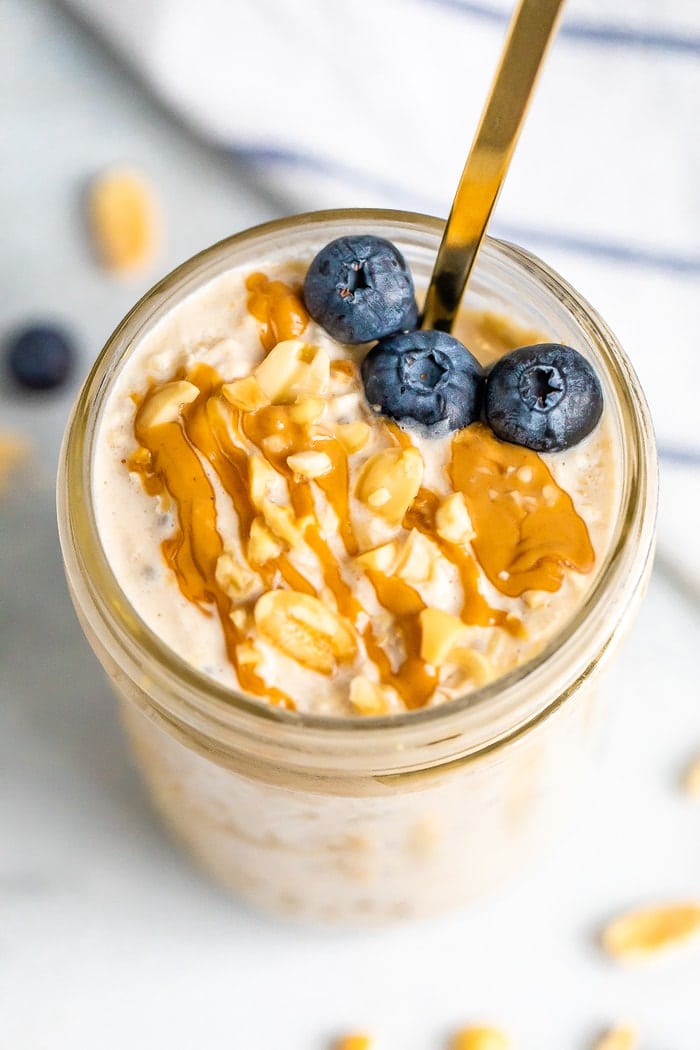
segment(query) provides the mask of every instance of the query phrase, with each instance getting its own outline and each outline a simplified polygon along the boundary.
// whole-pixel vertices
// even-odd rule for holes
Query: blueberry
[[[560,451],[575,445],[591,432],[601,417],[603,406],[603,397],[600,383],[592,367],[580,353],[567,346],[551,342],[518,348],[502,357],[494,366],[486,380],[485,411],[488,424],[498,438],[539,451]]]
[[[64,331],[57,327],[46,325],[32,325],[16,333],[10,340],[8,346],[8,364],[11,373],[19,385],[34,390],[46,390],[60,386],[68,377],[72,368],[75,354],[72,341]]]
[[[479,418],[481,403],[482,369],[475,357],[458,341],[447,333],[431,330],[396,334],[382,339],[369,352],[362,363],[361,372],[367,399],[374,411],[390,417],[404,426],[418,428],[429,436],[438,437],[466,426]]]
[[[397,331],[414,328],[417,324],[418,314],[412,277],[402,254],[390,241],[371,235],[344,236],[326,245],[313,259],[306,276],[304,286],[305,304],[311,316],[335,338],[342,342],[355,344],[371,341]]]

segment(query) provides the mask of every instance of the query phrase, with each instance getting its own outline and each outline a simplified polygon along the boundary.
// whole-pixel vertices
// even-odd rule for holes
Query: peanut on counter
[[[89,230],[96,257],[105,268],[117,274],[145,268],[153,261],[161,241],[161,221],[159,204],[154,188],[143,174],[132,168],[112,167],[96,176],[90,184],[87,195],[87,215]]]

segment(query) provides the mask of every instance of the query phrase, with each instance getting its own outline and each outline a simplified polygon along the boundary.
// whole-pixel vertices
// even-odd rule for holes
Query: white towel
[[[695,0],[569,0],[489,231],[530,248],[559,270],[598,308],[626,347],[643,382],[655,419],[662,464],[659,545],[666,563],[700,596],[700,214],[700,4]],[[514,0],[303,0],[119,0],[67,0],[138,72],[151,89],[200,134],[226,148],[276,192],[286,211],[352,205],[403,207],[446,216],[497,60]]]

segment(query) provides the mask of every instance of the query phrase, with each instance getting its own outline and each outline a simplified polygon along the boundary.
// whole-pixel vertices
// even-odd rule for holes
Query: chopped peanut
[[[464,683],[471,682],[478,687],[492,680],[496,675],[495,669],[491,660],[479,651],[465,646],[458,645],[449,652],[447,663],[459,669]]]
[[[358,499],[375,509],[379,515],[391,524],[399,526],[418,492],[422,478],[424,466],[422,456],[416,448],[389,448],[375,454],[365,463],[357,482],[356,491]]]
[[[355,658],[356,642],[353,634],[340,616],[315,597],[291,590],[278,590],[265,593],[257,601],[254,611],[255,622],[258,629],[265,638],[288,656],[310,669],[325,674],[331,674],[338,662],[346,662]]]
[[[227,595],[235,601],[239,601],[248,597],[260,587],[260,578],[252,571],[244,560],[238,558],[233,552],[225,550],[219,557],[216,564],[215,577],[218,584]]]
[[[698,755],[689,765],[685,773],[683,782],[685,790],[688,794],[694,797],[700,797],[700,755]]]
[[[363,676],[358,676],[351,681],[349,695],[351,705],[357,713],[367,716],[375,716],[385,714],[389,708],[386,692],[380,685]]]
[[[394,541],[369,550],[356,558],[356,562],[363,568],[384,573],[387,575],[392,574],[398,553],[398,544]]]
[[[616,1026],[602,1035],[596,1043],[594,1050],[633,1050],[637,1044],[637,1035],[634,1029],[627,1025]]]
[[[350,1034],[341,1037],[334,1043],[333,1050],[371,1050],[372,1040],[370,1036],[363,1034]]]
[[[526,590],[521,596],[523,601],[528,608],[535,610],[541,608],[546,604],[548,597],[547,593],[545,592],[534,590]]]
[[[20,435],[8,432],[0,432],[0,495],[7,488],[11,475],[29,458],[30,448],[29,441]]]
[[[321,419],[325,411],[326,403],[322,398],[316,397],[308,397],[297,402],[289,407],[289,417],[291,421],[299,424],[316,423]]]
[[[430,539],[414,528],[409,534],[402,548],[393,572],[406,582],[412,584],[426,582],[433,578],[435,568],[441,556],[438,548]]]
[[[268,497],[271,489],[279,477],[276,470],[262,456],[254,455],[248,459],[248,482],[251,501],[257,509],[262,509],[263,503]]]
[[[336,425],[334,432],[335,436],[347,454],[352,454],[362,449],[367,442],[371,432],[369,425],[363,421],[359,420],[353,422]]]
[[[138,423],[145,427],[152,427],[176,421],[179,417],[183,405],[192,403],[200,393],[199,388],[195,385],[184,380],[176,380],[157,388],[143,403],[138,415]]]
[[[96,254],[104,266],[113,271],[125,271],[141,268],[150,263],[156,251],[160,237],[160,215],[154,190],[141,174],[127,168],[112,168],[96,177],[89,188],[87,202],[89,228]]]
[[[270,399],[261,387],[254,374],[223,385],[221,389],[226,400],[235,407],[245,412],[254,412],[270,404]]]
[[[700,934],[700,903],[677,903],[633,910],[612,921],[603,931],[602,944],[607,953],[623,962],[646,958],[657,954],[661,951],[675,947]]]
[[[251,562],[257,565],[262,565],[280,555],[284,549],[284,545],[272,531],[261,517],[257,517],[251,522],[248,546],[248,557]]]
[[[422,610],[419,616],[421,631],[421,639],[420,652],[421,659],[435,667],[440,667],[448,658],[451,652],[467,635],[468,629],[461,619],[438,608],[427,608]]]
[[[437,535],[448,541],[459,544],[466,544],[476,536],[463,496],[462,492],[456,492],[442,500],[436,512],[435,519]]]
[[[304,477],[313,479],[327,474],[332,468],[332,463],[329,457],[324,452],[307,451],[303,451],[290,455],[287,459],[287,464],[295,473]]]
[[[245,609],[239,607],[232,610],[229,615],[230,619],[239,631],[244,631],[248,626],[248,615]]]
[[[292,404],[310,397],[321,397],[327,392],[330,368],[330,360],[326,350],[295,339],[279,342],[256,368],[254,374],[259,385],[273,404]]]
[[[291,507],[278,505],[267,498],[263,498],[261,509],[267,526],[273,534],[293,548],[298,547],[303,541],[303,533],[307,523],[307,519],[297,519]]]
[[[502,1031],[494,1027],[481,1025],[462,1029],[454,1034],[450,1043],[450,1050],[509,1050],[510,1040]]]

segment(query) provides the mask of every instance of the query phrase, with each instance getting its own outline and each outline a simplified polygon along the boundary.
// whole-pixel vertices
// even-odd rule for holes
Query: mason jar
[[[598,680],[635,613],[650,572],[654,539],[657,475],[653,433],[648,408],[632,367],[612,333],[588,303],[547,266],[521,248],[489,238],[484,243],[468,289],[469,306],[507,316],[514,324],[576,347],[592,362],[601,380],[609,419],[619,452],[619,490],[610,544],[577,610],[535,658],[462,698],[416,711],[373,718],[330,717],[290,711],[235,692],[192,668],[185,652],[174,652],[145,624],[119,587],[96,525],[93,469],[96,433],[115,378],[139,341],[178,303],[233,266],[259,267],[280,244],[304,258],[342,234],[371,232],[395,242],[408,260],[418,288],[426,288],[444,224],[435,218],[390,211],[353,210],[307,214],[269,223],[226,239],[183,264],[142,298],[112,334],[80,393],[66,431],[58,476],[59,529],[69,590],[84,632],[114,687],[138,766],[163,821],[202,867],[237,894],[266,910],[320,922],[377,923],[436,912],[471,902],[506,878],[514,878],[570,819],[585,781],[598,726],[609,697]]]

